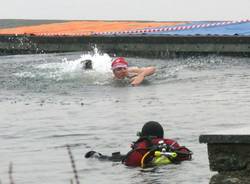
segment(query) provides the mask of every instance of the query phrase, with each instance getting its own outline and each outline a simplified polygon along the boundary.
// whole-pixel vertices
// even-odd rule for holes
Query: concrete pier
[[[219,172],[210,179],[210,184],[249,184],[250,178],[250,135],[248,131],[249,127],[245,129],[235,130],[214,134],[201,135],[199,138],[200,143],[207,143],[208,155],[210,167],[211,171],[215,171]]]
[[[95,45],[100,51],[113,55],[133,57],[165,58],[185,55],[216,54],[231,55],[250,56],[250,36],[186,36],[164,35],[103,35],[81,36],[48,36],[26,35],[0,35],[0,55],[17,54],[23,54],[46,53],[58,52],[91,51]]]

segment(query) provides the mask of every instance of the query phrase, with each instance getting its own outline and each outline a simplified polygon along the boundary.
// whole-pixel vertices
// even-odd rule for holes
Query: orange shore
[[[151,28],[165,26],[173,26],[183,24],[187,22],[157,22],[123,21],[72,21],[70,22],[58,23],[44,24],[33,26],[25,26],[13,28],[0,29],[0,34],[22,34],[45,35],[81,35],[90,35],[98,33],[107,32],[112,32],[127,31],[139,29]]]

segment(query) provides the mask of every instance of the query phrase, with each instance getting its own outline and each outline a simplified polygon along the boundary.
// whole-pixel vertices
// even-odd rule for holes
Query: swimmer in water
[[[83,71],[84,70],[92,70],[93,68],[92,60],[88,59],[87,59],[83,61],[81,61]]]
[[[129,78],[131,86],[139,86],[143,81],[146,76],[149,76],[155,73],[156,68],[152,66],[139,68],[137,67],[128,67],[128,62],[122,57],[118,57],[112,62],[111,67],[115,78],[118,79],[122,79]]]

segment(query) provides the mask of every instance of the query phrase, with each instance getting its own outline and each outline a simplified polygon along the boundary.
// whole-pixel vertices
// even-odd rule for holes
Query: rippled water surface
[[[156,75],[150,76],[140,87],[131,87],[127,81],[114,81],[110,69],[110,63],[112,58],[105,54],[93,53],[66,53],[64,54],[55,54],[4,56],[0,56],[0,150],[0,179],[2,183],[9,183],[8,172],[9,163],[13,162],[13,178],[16,183],[34,184],[49,183],[57,184],[68,183],[73,176],[70,160],[65,145],[70,144],[81,183],[87,184],[100,183],[104,184],[115,183],[128,184],[155,183],[159,184],[168,183],[179,183],[206,184],[213,173],[209,171],[206,145],[198,142],[199,134],[247,127],[250,119],[250,58],[238,58],[211,56],[159,60],[155,59],[127,58],[131,66],[145,66],[154,65],[157,69]],[[192,161],[186,161],[179,165],[169,165],[152,170],[144,170],[137,168],[129,168],[119,163],[101,162],[92,159],[86,160],[83,156],[88,150],[95,150],[105,154],[109,154],[116,151],[127,152],[131,142],[137,139],[136,134],[145,122],[151,120],[160,121],[165,128],[165,136],[176,140],[181,144],[191,149],[194,153]],[[81,63],[85,59],[92,59],[94,63],[94,71],[83,71]]]

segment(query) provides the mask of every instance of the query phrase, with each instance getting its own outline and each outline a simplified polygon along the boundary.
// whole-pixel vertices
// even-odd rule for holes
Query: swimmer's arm
[[[155,73],[156,69],[155,67],[151,66],[149,67],[142,67],[144,68],[132,67],[127,70],[132,73],[137,73],[137,75],[141,75],[145,77],[145,76],[149,76]]]
[[[132,68],[128,71],[130,72],[137,73],[137,76],[133,77],[130,81],[132,86],[138,86],[143,81],[145,76],[148,76],[154,74],[156,69],[154,68],[156,67],[146,67],[144,68]]]
[[[155,67],[151,66],[150,67],[142,68],[143,71],[142,72],[144,76],[149,76],[155,73],[156,69]]]

